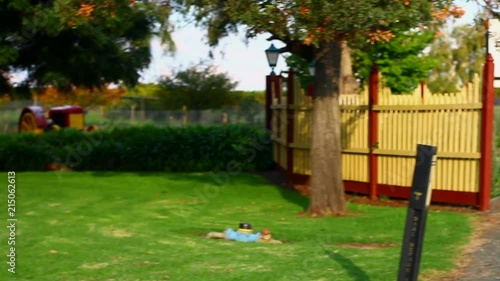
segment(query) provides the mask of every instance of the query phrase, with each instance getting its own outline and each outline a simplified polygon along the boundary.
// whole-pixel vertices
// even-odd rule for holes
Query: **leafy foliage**
[[[453,5],[453,1],[448,0],[380,1],[355,0],[329,1],[311,1],[307,0],[279,1],[231,0],[227,1],[215,0],[202,1],[194,0],[177,0],[177,9],[187,14],[194,13],[196,21],[207,28],[209,42],[213,45],[218,44],[218,39],[236,30],[237,24],[245,24],[247,37],[252,37],[265,32],[271,33],[278,39],[303,41],[304,43],[317,45],[319,42],[344,39],[352,42],[379,41],[389,41],[393,36],[395,31],[406,31],[410,28],[422,25],[430,26],[443,21],[451,14],[462,15],[463,11]]]
[[[67,105],[69,104],[82,106],[82,107],[87,109],[90,107],[98,105],[107,106],[117,105],[120,101],[121,97],[124,93],[124,90],[119,88],[114,89],[106,88],[98,89],[100,88],[91,89],[79,88],[75,88],[70,91],[62,91],[52,87],[49,87],[38,90],[37,96],[39,103],[45,108],[49,108],[54,106]]]
[[[246,123],[251,124],[255,124],[255,117],[264,110],[265,98],[265,92],[255,92],[235,91],[230,94],[237,100],[235,104],[237,108],[239,114],[244,118]]]
[[[139,127],[117,129],[110,131],[99,131],[92,133],[85,133],[69,129],[51,132],[42,135],[24,134],[8,134],[0,135],[0,170],[33,171],[45,170],[48,164],[55,163],[76,170],[84,170],[157,171],[188,172],[227,170],[230,165],[234,169],[245,171],[268,169],[272,165],[271,144],[270,138],[267,132],[258,127],[236,126],[170,128]]]
[[[289,67],[293,69],[295,73],[299,78],[301,87],[305,89],[308,85],[314,82],[313,78],[310,74],[308,69],[310,62],[307,62],[307,60],[298,55],[294,54],[290,55],[286,57],[286,62]]]
[[[214,67],[210,66],[200,67],[194,66],[182,71],[177,72],[171,77],[167,77],[160,82],[160,89],[156,94],[162,101],[166,109],[177,110],[182,109],[184,105],[190,110],[217,109],[234,103],[233,97],[230,93],[236,87],[237,83],[232,81],[230,77],[224,73],[217,73]]]
[[[426,56],[423,52],[433,41],[434,34],[429,31],[408,31],[397,35],[390,42],[386,43],[378,42],[374,44],[367,44],[360,48],[353,50],[354,65],[355,71],[359,77],[365,84],[369,79],[370,72],[372,64],[377,64],[380,71],[393,93],[410,93],[419,85],[420,81],[427,79],[432,68],[437,64],[437,60],[431,56]]]
[[[465,25],[457,26],[452,30],[447,30],[438,38],[434,41],[428,54],[440,62],[432,69],[429,85],[430,90],[435,93],[449,93],[456,92],[458,87],[472,81],[474,74],[480,73],[485,56],[485,35],[486,29],[479,16],[473,25]]]
[[[134,85],[139,77],[138,71],[148,66],[150,62],[149,42],[155,28],[155,23],[160,21],[160,17],[166,16],[168,12],[165,8],[157,10],[154,5],[144,1],[115,0],[97,1],[57,0],[53,1],[33,1],[15,0],[0,2],[0,84],[8,85],[7,74],[13,70],[24,70],[28,72],[27,84],[46,85],[67,89],[73,86],[94,88],[107,83],[124,83],[128,85]]]
[[[139,84],[138,84],[133,87],[128,88],[127,87],[125,96],[146,97],[154,97],[161,88],[158,84],[154,84],[150,83],[147,84],[141,83]]]

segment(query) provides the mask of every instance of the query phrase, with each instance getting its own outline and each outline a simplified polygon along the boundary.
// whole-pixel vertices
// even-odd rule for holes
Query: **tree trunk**
[[[341,61],[341,75],[342,79],[341,88],[341,94],[358,94],[360,89],[359,84],[352,72],[352,67],[351,50],[346,42],[342,42],[341,46],[342,50]]]
[[[341,57],[342,49],[340,43],[324,42],[318,47],[316,55],[316,67],[314,100],[311,157],[311,190],[309,210],[314,216],[333,215],[341,215],[346,213],[346,202],[342,177],[341,126],[339,96],[342,87],[341,70]]]

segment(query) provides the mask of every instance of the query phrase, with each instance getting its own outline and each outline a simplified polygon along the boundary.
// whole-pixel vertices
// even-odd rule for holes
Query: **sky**
[[[233,80],[238,82],[236,90],[255,91],[265,90],[265,75],[269,74],[271,70],[268,64],[264,51],[273,43],[278,48],[285,45],[278,41],[267,41],[268,35],[262,35],[250,40],[247,45],[244,41],[244,34],[242,31],[240,35],[232,35],[222,40],[214,52],[214,59],[207,62],[214,65],[218,72],[227,73]],[[198,63],[202,60],[208,60],[209,48],[206,42],[205,36],[206,32],[191,25],[186,25],[181,28],[177,28],[172,37],[176,45],[177,51],[173,54],[166,54],[159,39],[153,39],[151,43],[152,58],[152,62],[149,68],[142,72],[141,82],[150,83],[155,83],[160,78],[165,75],[170,75],[172,71],[181,70]],[[456,1],[456,4],[463,7],[466,13],[462,18],[457,21],[458,24],[470,23],[477,13],[478,9],[473,2],[461,1]],[[286,70],[286,65],[282,56],[280,56],[275,72],[278,73],[282,70]]]
[[[271,69],[268,65],[264,50],[270,46],[271,42],[266,40],[270,35],[262,35],[245,43],[244,33],[237,35],[232,35],[221,40],[218,46],[213,51],[214,59],[210,61],[209,56],[210,47],[206,44],[205,31],[190,25],[176,31],[172,36],[176,45],[176,49],[175,53],[171,54],[166,53],[158,38],[153,39],[151,43],[152,58],[152,62],[149,68],[142,73],[141,82],[154,83],[160,78],[165,75],[170,75],[172,71],[181,70],[198,63],[203,60],[216,67],[216,71],[226,73],[234,80],[238,81],[237,90],[263,90],[265,86],[264,76],[270,73]],[[287,68],[282,56],[278,60],[277,70]],[[279,48],[285,45],[280,42],[274,41],[275,46]]]

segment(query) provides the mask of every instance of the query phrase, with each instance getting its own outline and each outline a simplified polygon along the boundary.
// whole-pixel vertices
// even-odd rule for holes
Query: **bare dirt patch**
[[[133,236],[132,233],[124,229],[108,228],[102,230],[102,234],[106,236],[109,236],[118,238],[131,237]]]
[[[96,263],[94,264],[84,264],[80,267],[82,268],[87,269],[98,269],[107,267],[110,264],[106,263]]]

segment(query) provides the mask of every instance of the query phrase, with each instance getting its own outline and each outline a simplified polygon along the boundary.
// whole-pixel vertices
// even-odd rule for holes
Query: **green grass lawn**
[[[7,264],[3,262],[0,280],[66,280],[70,281],[81,280],[218,280],[336,280],[379,281],[396,280],[406,209],[349,204],[350,215],[342,218],[307,218],[296,215],[307,206],[307,199],[295,193],[277,188],[258,176],[252,175],[231,176],[229,183],[219,188],[209,174],[127,173],[82,173],[70,172],[57,174],[53,172],[41,173],[28,172],[16,174],[17,224],[16,248],[17,264],[15,275],[7,272]],[[421,268],[424,274],[438,270],[452,270],[455,259],[471,233],[470,215],[433,210],[429,215]],[[242,221],[251,222],[256,232],[265,227],[271,228],[275,239],[284,240],[284,244],[241,243],[203,238],[209,231],[222,231],[229,227],[235,228]],[[346,247],[343,243],[369,243],[386,247],[367,249]],[[7,234],[4,227],[0,237],[3,246],[7,245]],[[6,210],[2,210],[2,219],[6,225]],[[2,257],[6,260],[6,248],[2,247]],[[6,186],[1,192],[5,194]]]
[[[494,134],[495,139],[494,152],[493,179],[492,194],[492,198],[494,198],[500,196],[500,106],[495,106],[495,120],[494,124],[495,128],[495,136]]]

